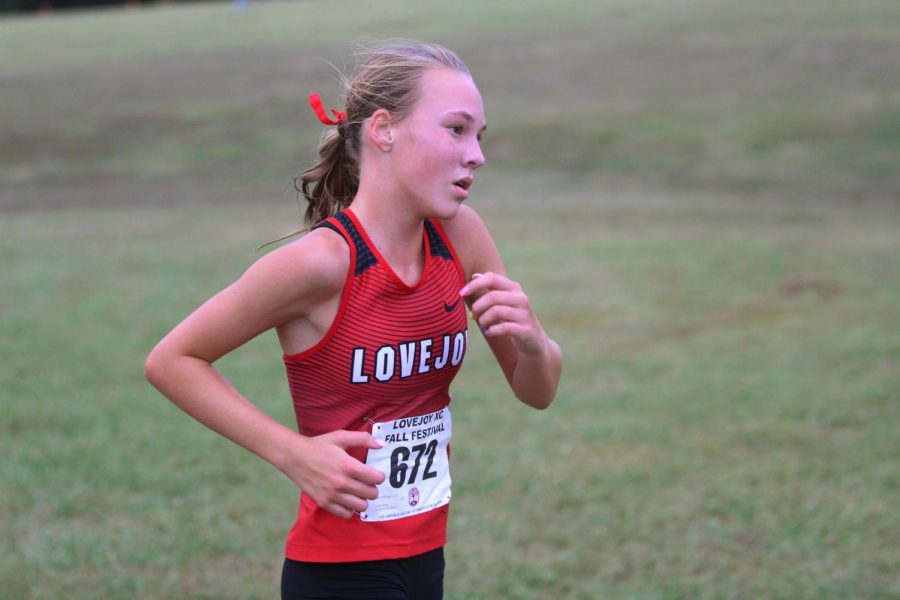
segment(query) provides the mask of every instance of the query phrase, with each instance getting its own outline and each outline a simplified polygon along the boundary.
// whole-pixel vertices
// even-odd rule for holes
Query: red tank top
[[[438,224],[426,219],[423,230],[425,263],[421,279],[411,287],[400,280],[374,246],[354,214],[348,209],[316,226],[330,228],[346,239],[350,249],[350,266],[335,320],[321,342],[300,354],[283,356],[300,434],[314,436],[338,430],[372,431],[368,421],[381,422],[436,412],[450,403],[449,386],[460,367],[467,344],[467,320],[465,306],[458,293],[465,283],[462,268],[448,239]],[[408,557],[444,546],[449,504],[415,516],[380,522],[363,522],[357,514],[347,521],[332,515],[301,493],[297,519],[286,540],[286,556],[293,560],[313,562],[347,562]],[[349,449],[350,454],[365,463],[366,449]]]

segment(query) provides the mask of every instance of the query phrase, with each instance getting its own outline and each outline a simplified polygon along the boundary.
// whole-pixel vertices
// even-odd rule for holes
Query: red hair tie
[[[339,125],[345,121],[347,117],[346,113],[337,110],[333,108],[331,110],[336,120],[333,121],[328,115],[320,99],[319,93],[309,94],[309,102],[314,111],[321,122],[326,125]]]

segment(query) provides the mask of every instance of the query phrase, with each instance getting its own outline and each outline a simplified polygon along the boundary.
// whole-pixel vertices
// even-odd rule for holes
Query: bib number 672
[[[437,473],[432,468],[437,448],[437,440],[431,440],[430,442],[417,445],[410,448],[399,446],[391,453],[391,464],[389,480],[390,484],[393,488],[399,488],[406,484],[414,484],[418,475],[422,458],[428,456],[420,479],[424,480],[437,477]],[[411,458],[414,458],[411,469],[409,463]]]

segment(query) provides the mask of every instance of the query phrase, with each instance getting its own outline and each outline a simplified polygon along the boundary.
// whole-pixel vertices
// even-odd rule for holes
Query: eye
[[[454,125],[456,126],[449,126],[448,129],[455,135],[462,135],[464,132],[464,126],[458,125]]]

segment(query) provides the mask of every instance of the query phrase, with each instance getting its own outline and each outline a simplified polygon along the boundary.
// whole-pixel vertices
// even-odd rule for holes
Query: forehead
[[[419,98],[414,111],[423,111],[435,114],[441,114],[462,111],[472,115],[482,126],[484,122],[484,111],[482,98],[472,78],[468,75],[452,69],[442,67],[427,69],[424,74],[420,84]]]

